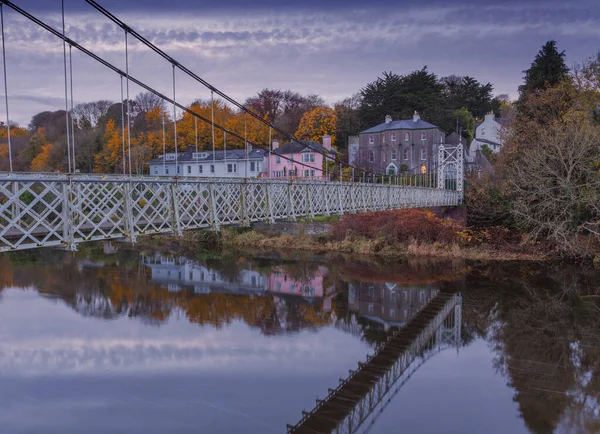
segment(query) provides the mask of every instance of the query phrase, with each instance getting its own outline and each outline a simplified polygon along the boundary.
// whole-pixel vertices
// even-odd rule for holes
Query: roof
[[[310,140],[306,140],[296,141],[294,140],[272,151],[275,154],[283,155],[290,154],[295,154],[303,152],[318,152],[322,153],[327,152],[332,152],[326,148],[321,144],[315,141]]]
[[[399,130],[403,129],[408,130],[438,129],[440,129],[436,126],[419,118],[415,123],[412,118],[407,120],[400,120],[392,121],[389,123],[384,122],[378,125],[368,129],[361,132],[360,134],[375,133],[392,130]]]
[[[472,141],[475,142],[477,142],[485,144],[487,144],[495,146],[502,146],[502,144],[500,143],[494,142],[490,140],[480,138],[476,138]]]
[[[452,133],[448,135],[447,135],[445,139],[445,143],[448,144],[458,145],[460,136],[455,132]],[[461,143],[466,144],[467,140],[463,137],[462,138]]]
[[[191,162],[200,162],[225,161],[244,160],[246,156],[246,151],[243,149],[237,149],[224,151],[222,150],[214,152],[214,159],[212,151],[197,151],[188,149],[187,151],[178,153],[177,160],[178,163]],[[248,154],[248,159],[253,160],[262,160],[267,152],[262,149],[252,149]],[[163,160],[163,155],[158,158],[154,159],[149,162],[150,165],[155,164],[175,164],[175,160]],[[204,155],[204,158],[198,158],[193,156],[198,153]]]

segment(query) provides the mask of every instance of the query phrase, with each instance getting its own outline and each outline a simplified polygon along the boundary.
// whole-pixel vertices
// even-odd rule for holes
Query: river
[[[74,254],[50,249],[0,255],[0,433],[240,433],[330,432],[411,433],[600,433],[600,273],[578,267],[517,263],[466,263],[462,261],[383,260],[332,255],[323,256],[265,253],[251,255],[237,253],[195,259],[151,251],[130,251],[109,243],[91,245]]]

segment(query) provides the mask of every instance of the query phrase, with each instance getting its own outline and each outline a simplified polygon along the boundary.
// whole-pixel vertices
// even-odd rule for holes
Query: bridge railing
[[[5,251],[62,245],[73,249],[80,242],[128,237],[133,243],[138,235],[172,232],[180,236],[183,230],[206,228],[218,229],[224,225],[247,225],[256,221],[274,221],[280,219],[312,218],[316,216],[432,206],[450,206],[459,204],[459,194],[455,191],[429,188],[365,183],[312,181],[294,180],[183,178],[81,174],[75,175],[53,174],[13,174],[0,174],[0,251]]]

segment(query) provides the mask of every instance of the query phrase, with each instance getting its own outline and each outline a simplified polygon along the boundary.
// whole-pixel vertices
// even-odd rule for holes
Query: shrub
[[[342,240],[348,237],[357,236],[372,239],[381,239],[389,244],[414,242],[421,243],[435,243],[448,244],[457,241],[457,232],[462,229],[456,222],[439,218],[428,211],[416,209],[404,210],[384,211],[343,216],[338,222],[331,225],[330,233],[333,239]]]

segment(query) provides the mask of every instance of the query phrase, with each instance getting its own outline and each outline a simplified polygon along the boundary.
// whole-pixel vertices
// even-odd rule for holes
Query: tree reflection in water
[[[154,255],[118,250],[108,256],[97,246],[76,254],[47,250],[0,255],[0,297],[6,287],[33,288],[41,293],[54,295],[82,315],[109,319],[127,315],[158,326],[175,314],[201,326],[221,328],[235,322],[243,322],[267,335],[290,333],[334,326],[376,346],[394,330],[403,326],[438,290],[463,293],[462,345],[467,346],[479,339],[485,340],[494,356],[494,367],[514,390],[514,399],[529,430],[538,434],[557,432],[600,433],[600,275],[594,271],[562,266],[531,264],[468,264],[458,261],[435,262],[419,260],[387,261],[372,258],[369,262],[341,256],[294,261],[269,258],[250,259],[233,254],[206,262],[160,255],[177,274],[158,279],[155,270],[145,258]],[[200,280],[203,272],[212,273],[208,283]],[[185,269],[189,276],[178,274]]]

